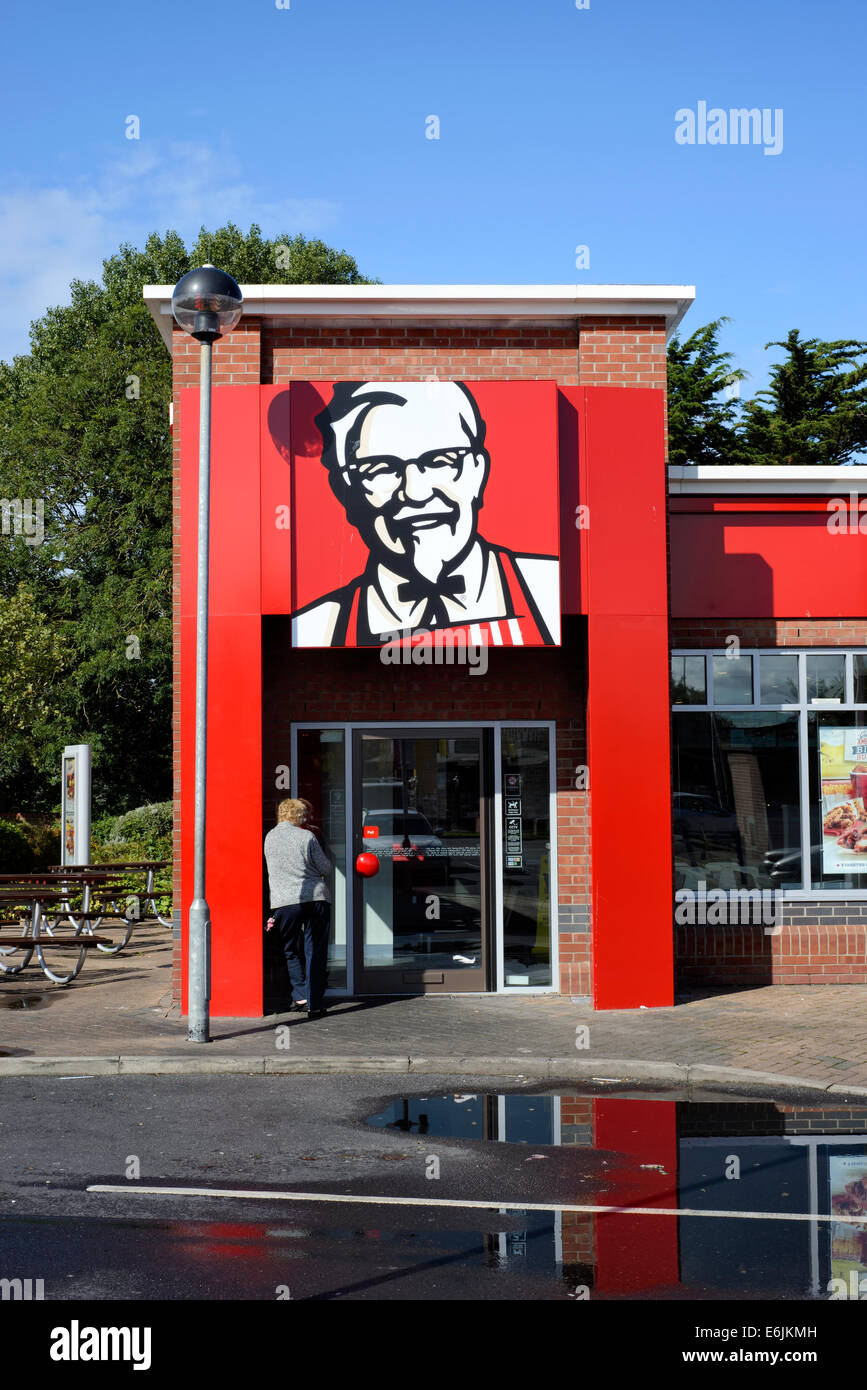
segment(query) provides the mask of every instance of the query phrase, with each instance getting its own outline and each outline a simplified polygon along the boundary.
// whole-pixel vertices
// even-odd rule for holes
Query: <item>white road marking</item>
[[[590,1204],[512,1202],[495,1199],[485,1200],[317,1193],[282,1191],[149,1186],[95,1184],[87,1187],[86,1191],[91,1193],[163,1196],[200,1197],[353,1204],[396,1205],[466,1209],[568,1212],[595,1214],[704,1217],[788,1221],[832,1221],[844,1223],[862,1224],[865,1217],[848,1215],[708,1210],[685,1208],[640,1207],[624,1207]]]

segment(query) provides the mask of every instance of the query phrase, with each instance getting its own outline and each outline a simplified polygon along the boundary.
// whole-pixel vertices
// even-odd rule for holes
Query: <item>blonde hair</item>
[[[308,820],[313,805],[305,799],[286,798],[277,805],[277,824],[287,822],[294,825],[303,826]]]

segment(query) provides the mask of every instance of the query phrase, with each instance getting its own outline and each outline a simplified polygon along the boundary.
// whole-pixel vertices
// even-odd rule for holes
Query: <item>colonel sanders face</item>
[[[322,460],[329,465],[332,488],[378,562],[403,575],[417,574],[434,583],[469,551],[476,537],[477,521],[490,461],[483,445],[485,427],[471,394],[457,382],[397,383],[338,383],[331,404],[316,418],[325,443]]]

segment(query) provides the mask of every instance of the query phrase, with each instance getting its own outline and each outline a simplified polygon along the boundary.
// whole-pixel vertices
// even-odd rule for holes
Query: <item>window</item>
[[[725,652],[675,652],[672,656],[672,804],[676,887],[779,888],[794,896],[867,897],[867,854],[852,850],[836,857],[827,852],[837,824],[828,820],[829,811],[844,807],[837,819],[861,815],[867,826],[867,799],[854,796],[850,764],[829,762],[828,747],[843,746],[844,730],[867,730],[867,653],[860,651],[740,651],[735,658]],[[826,759],[823,777],[820,754]]]
[[[698,656],[688,657],[672,656],[671,663],[672,704],[705,704],[707,696],[706,691],[706,681],[705,658]]]
[[[717,655],[712,656],[714,691],[714,703],[719,704],[728,704],[749,705],[753,704],[753,664],[752,657],[738,653],[735,657],[729,654],[721,656]]]
[[[674,722],[673,762],[674,778],[673,807],[675,887],[697,889],[702,881],[709,888],[771,889],[781,886],[781,874],[787,885],[801,887],[798,745],[798,718],[796,714],[757,712],[740,713],[706,712],[681,715]]]

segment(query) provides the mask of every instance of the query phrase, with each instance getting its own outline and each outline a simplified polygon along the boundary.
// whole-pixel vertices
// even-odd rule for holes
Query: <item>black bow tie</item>
[[[445,577],[435,582],[430,581],[419,575],[398,585],[396,591],[399,602],[417,602],[426,600],[435,602],[443,597],[455,597],[465,592],[466,585],[463,577],[458,575]]]

